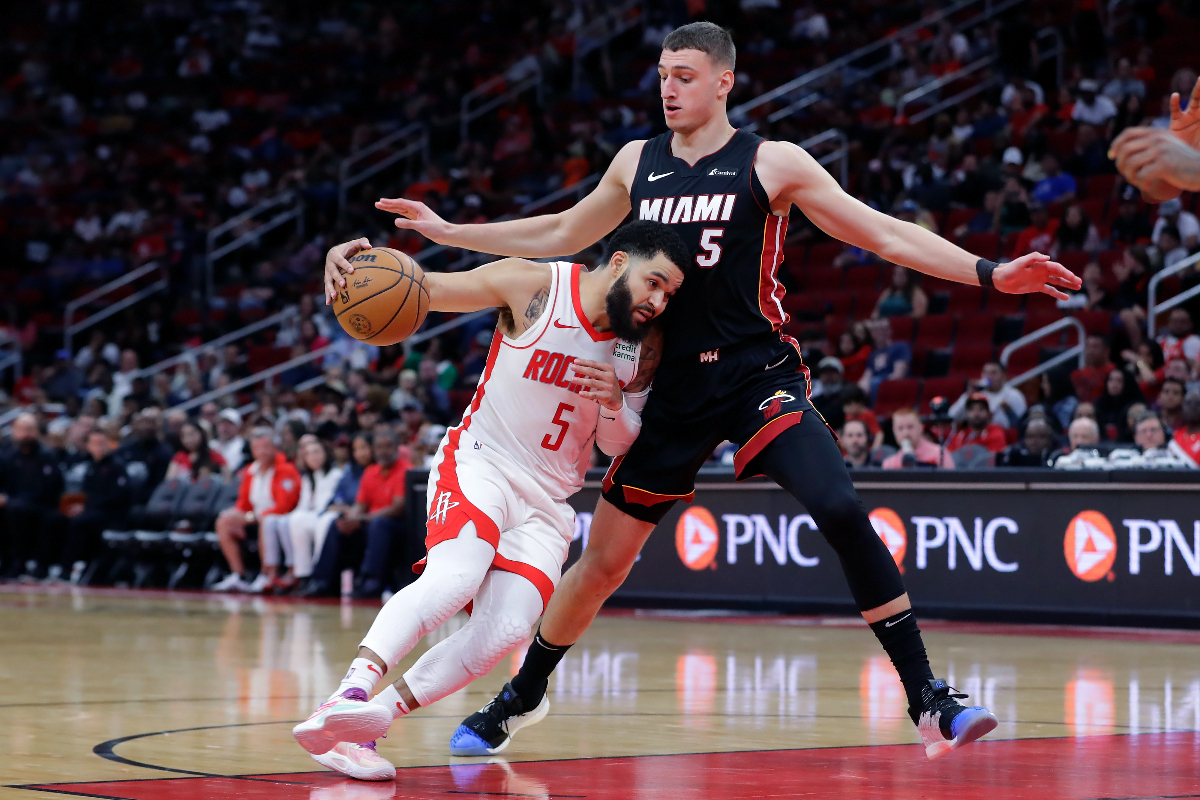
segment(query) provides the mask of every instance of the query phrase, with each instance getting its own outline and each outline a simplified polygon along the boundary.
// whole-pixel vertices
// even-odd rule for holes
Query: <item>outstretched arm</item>
[[[804,150],[789,142],[767,142],[761,147],[756,170],[777,211],[789,203],[798,206],[814,224],[832,237],[872,252],[886,260],[940,278],[971,285],[980,285],[976,265],[979,258],[920,226],[892,218],[873,209],[843,191],[839,184]],[[1068,296],[1059,288],[1078,289],[1082,283],[1078,277],[1045,255],[1032,253],[997,267],[993,273],[994,286],[1000,291],[1015,294],[1042,292],[1065,300]]]
[[[618,225],[630,210],[629,190],[644,142],[636,141],[624,146],[609,167],[595,189],[572,207],[559,213],[501,222],[474,224],[453,224],[444,220],[422,203],[404,199],[381,199],[375,204],[378,209],[398,214],[395,224],[398,228],[411,229],[440,244],[482,252],[530,258],[572,255],[595,243]]]

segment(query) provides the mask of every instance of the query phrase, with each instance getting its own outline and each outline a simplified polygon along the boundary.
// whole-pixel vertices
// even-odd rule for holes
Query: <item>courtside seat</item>
[[[194,528],[207,527],[220,511],[233,505],[237,498],[237,482],[227,484],[218,477],[208,476],[190,486],[179,508],[178,517],[191,523]],[[232,497],[228,492],[232,486]]]

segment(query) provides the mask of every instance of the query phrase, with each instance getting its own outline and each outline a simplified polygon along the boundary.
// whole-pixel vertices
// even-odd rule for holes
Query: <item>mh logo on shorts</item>
[[[794,401],[795,397],[782,390],[778,390],[773,396],[762,402],[758,408],[763,412],[765,421],[769,421],[781,412],[783,403]]]
[[[442,491],[437,496],[431,507],[431,513],[428,520],[440,525],[445,525],[447,520],[447,514],[460,503],[451,501],[452,493],[449,491]]]

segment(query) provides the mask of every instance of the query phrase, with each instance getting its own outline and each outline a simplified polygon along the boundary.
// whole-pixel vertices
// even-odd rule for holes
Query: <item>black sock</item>
[[[934,677],[928,661],[927,655],[915,617],[910,609],[869,625],[889,656],[903,684],[909,704],[909,712],[915,723],[923,706],[922,692],[927,687],[928,681]]]
[[[541,701],[548,685],[548,679],[571,645],[558,646],[548,643],[542,636],[539,630],[529,648],[518,674],[512,679],[511,684],[521,701],[525,710],[533,710]]]

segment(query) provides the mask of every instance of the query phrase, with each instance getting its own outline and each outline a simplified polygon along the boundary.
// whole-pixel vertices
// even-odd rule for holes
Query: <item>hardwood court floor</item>
[[[893,671],[864,624],[844,619],[711,617],[627,612],[605,615],[569,654],[550,683],[551,713],[544,723],[519,733],[501,761],[448,758],[447,739],[462,717],[481,706],[516,669],[519,652],[469,688],[399,722],[379,750],[401,769],[396,783],[360,784],[323,771],[291,740],[290,728],[335,688],[378,606],[300,603],[181,594],[95,590],[48,592],[7,587],[0,596],[0,800],[67,794],[113,798],[302,798],[306,800],[481,797],[662,798],[1066,798],[1200,797],[1200,633],[924,623],[935,672],[997,713],[1002,723],[984,742],[935,762],[925,762]],[[463,622],[457,618],[423,642],[419,651]]]

